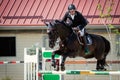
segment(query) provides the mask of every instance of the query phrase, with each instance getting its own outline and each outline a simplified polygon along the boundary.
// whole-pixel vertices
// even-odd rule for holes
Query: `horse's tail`
[[[110,51],[110,42],[102,36],[103,41],[104,39],[105,45],[105,49],[106,57],[107,55]]]
[[[107,62],[106,61],[106,57],[110,51],[110,42],[102,36],[101,36],[104,41],[105,45],[104,57],[103,64],[105,67],[107,65],[108,66]]]

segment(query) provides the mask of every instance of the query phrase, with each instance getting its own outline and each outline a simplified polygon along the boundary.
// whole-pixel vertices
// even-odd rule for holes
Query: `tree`
[[[97,6],[97,8],[100,12],[100,17],[102,22],[106,27],[107,31],[109,34],[110,39],[111,39],[110,34],[112,32],[116,34],[118,38],[117,37],[118,40],[116,42],[117,54],[120,55],[120,50],[119,52],[120,44],[120,33],[119,29],[115,27],[115,26],[111,24],[111,21],[113,17],[111,15],[111,11],[113,10],[113,6],[114,4],[113,0],[107,0],[107,3],[108,7],[106,9],[107,12],[105,13],[103,12],[102,5],[99,3]],[[108,21],[108,23],[106,23],[104,19],[107,19]]]
[[[113,31],[112,32],[116,33],[116,34],[120,35],[120,33],[119,29],[118,29],[113,25],[111,23],[112,18],[111,14],[112,8],[114,4],[113,0],[107,0],[107,3],[108,7],[106,8],[107,12],[108,13],[104,13],[102,7],[103,6],[99,3],[98,2],[97,8],[100,12],[100,17],[104,25],[108,26],[109,29]],[[105,23],[104,19],[107,19],[108,21],[108,23]]]

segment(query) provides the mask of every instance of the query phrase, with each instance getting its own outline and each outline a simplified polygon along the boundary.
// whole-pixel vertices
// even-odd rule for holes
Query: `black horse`
[[[47,31],[49,39],[49,46],[50,48],[54,48],[55,44],[55,43],[57,40],[57,38],[60,38],[60,42],[59,47],[60,45],[59,49],[56,50],[52,52],[52,66],[56,67],[56,63],[54,58],[56,54],[60,55],[62,56],[61,69],[61,70],[65,70],[65,68],[64,64],[67,57],[69,57],[76,58],[74,57],[79,56],[87,59],[90,58],[94,58],[94,56],[97,60],[97,62],[96,69],[99,70],[106,70],[105,67],[107,65],[106,61],[106,57],[108,54],[110,50],[110,42],[102,36],[93,34],[89,34],[92,40],[92,44],[90,45],[88,45],[89,51],[91,53],[87,54],[86,54],[84,50],[84,46],[81,41],[78,40],[78,36],[77,33],[74,32],[72,28],[68,27],[67,25],[60,21],[56,20],[54,21],[53,21],[48,24],[46,24],[48,28]]]

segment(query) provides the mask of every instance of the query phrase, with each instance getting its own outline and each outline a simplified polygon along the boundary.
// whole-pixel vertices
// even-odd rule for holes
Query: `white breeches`
[[[83,36],[84,36],[84,31],[85,31],[84,27],[81,31],[80,29],[80,35]]]

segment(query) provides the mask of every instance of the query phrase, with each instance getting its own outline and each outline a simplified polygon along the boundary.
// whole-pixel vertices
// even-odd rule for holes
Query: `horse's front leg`
[[[53,51],[52,54],[52,61],[51,59],[52,63],[52,65],[55,69],[57,64],[57,72],[59,70],[59,66],[58,61],[56,65],[55,56],[57,53],[59,55],[63,52],[60,50],[55,50],[57,51]]]
[[[62,57],[61,67],[61,71],[64,71],[65,69],[65,62],[67,57],[68,56],[64,55]]]
[[[51,59],[52,63],[52,65],[55,69],[56,68],[55,59],[55,52],[56,51],[52,52],[52,61]]]

